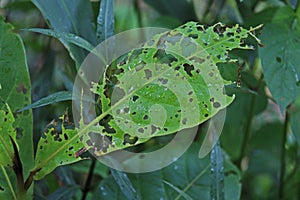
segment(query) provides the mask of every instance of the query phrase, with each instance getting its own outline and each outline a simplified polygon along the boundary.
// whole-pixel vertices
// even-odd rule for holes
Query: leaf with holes
[[[7,110],[0,110],[0,149],[1,153],[0,156],[0,165],[6,166],[13,167],[14,150],[13,145],[11,140],[13,140],[15,144],[16,142],[16,132],[14,128],[13,129],[13,124],[15,121],[13,114],[8,105],[5,106],[7,106]]]
[[[231,83],[222,78],[216,65],[217,63],[234,62],[228,56],[229,51],[236,48],[243,49],[254,49],[243,42],[251,35],[259,42],[253,33],[258,27],[247,30],[237,25],[230,27],[220,23],[207,28],[194,22],[190,22],[173,30],[156,35],[140,48],[131,51],[117,59],[112,64],[108,66],[100,84],[93,84],[92,91],[100,97],[102,112],[96,119],[100,121],[100,125],[91,127],[80,121],[81,133],[86,132],[88,126],[90,134],[83,139],[89,147],[95,149],[94,153],[98,156],[144,142],[153,137],[165,135],[200,124],[214,116],[217,112],[227,106],[233,101],[234,97],[227,96],[224,92],[224,85]]]
[[[36,157],[35,160],[35,166],[32,172],[35,173],[34,179],[38,180],[42,178],[46,175],[51,172],[57,167],[61,165],[64,165],[79,161],[82,159],[77,156],[77,152],[82,149],[83,145],[79,138],[77,134],[77,129],[74,129],[74,126],[69,123],[66,115],[64,115],[57,121],[53,120],[48,126],[47,130],[44,132],[45,136],[41,138],[38,144]]]

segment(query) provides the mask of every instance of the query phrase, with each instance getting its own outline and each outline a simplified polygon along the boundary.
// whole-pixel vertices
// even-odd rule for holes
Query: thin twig
[[[285,112],[285,118],[282,142],[281,145],[281,160],[280,169],[279,186],[279,193],[278,197],[279,199],[283,199],[284,195],[284,185],[285,167],[286,166],[285,159],[286,153],[285,149],[285,145],[288,131],[289,117],[289,113],[287,112]]]
[[[87,179],[85,183],[84,189],[82,191],[83,195],[82,193],[82,197],[81,200],[85,200],[87,195],[90,190],[91,182],[92,182],[92,178],[94,174],[94,170],[96,165],[96,160],[97,159],[93,158],[90,167]]]

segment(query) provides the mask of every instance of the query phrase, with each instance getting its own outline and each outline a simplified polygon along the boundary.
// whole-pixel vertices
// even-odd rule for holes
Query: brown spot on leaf
[[[28,93],[27,92],[27,88],[26,90],[24,83],[21,83],[21,85],[20,83],[16,89],[18,93],[19,91],[19,93],[22,92],[24,94]]]

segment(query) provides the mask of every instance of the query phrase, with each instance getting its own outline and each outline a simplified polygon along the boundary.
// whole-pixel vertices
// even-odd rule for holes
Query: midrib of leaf
[[[119,105],[125,100],[132,96],[132,94],[133,94],[142,88],[143,86],[140,88],[135,89],[125,96],[112,106],[106,111],[101,114],[93,120],[83,128],[75,135],[72,137],[63,145],[58,149],[50,156],[43,162],[36,166],[33,170],[34,171],[43,167],[51,160],[57,155],[72,142],[78,137],[82,135],[92,126],[97,123],[105,117],[114,109]],[[217,42],[216,43],[216,44],[209,46],[206,47],[186,58],[186,60],[193,57],[195,55],[199,53],[205,52],[209,49],[217,45],[219,45],[235,37],[231,36],[224,40]],[[172,69],[174,68],[170,67],[165,70],[165,71],[154,77],[145,83],[144,85],[146,85],[150,83],[154,80],[167,72]],[[251,27],[246,33],[250,34],[250,32],[260,28],[263,25],[259,25],[259,26],[253,28]],[[254,38],[258,40],[253,34],[250,35],[254,37]],[[189,187],[192,185],[188,185]]]
[[[204,175],[205,172],[209,169],[210,165],[207,165],[207,167],[205,167],[192,181],[181,191],[185,192],[192,186],[193,186],[196,181],[203,175]],[[175,200],[179,200],[182,195],[178,195],[175,199]]]
[[[4,166],[1,165],[1,169],[6,181],[10,191],[14,200],[17,200],[16,194],[15,193],[11,182],[8,176],[4,167]]]

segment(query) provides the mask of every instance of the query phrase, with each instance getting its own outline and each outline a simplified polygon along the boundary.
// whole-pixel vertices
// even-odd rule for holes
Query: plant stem
[[[88,193],[90,189],[91,184],[93,175],[94,175],[94,171],[96,164],[96,159],[94,158],[93,157],[92,161],[89,171],[87,179],[85,183],[85,184],[84,188],[82,192],[83,194],[81,200],[85,200]]]
[[[279,186],[279,193],[278,197],[279,199],[283,199],[284,195],[284,184],[285,166],[285,157],[286,153],[285,155],[285,145],[288,131],[289,117],[289,113],[287,112],[285,112],[286,115],[284,125],[283,136],[281,146],[281,162],[280,169]]]
[[[245,134],[243,139],[241,148],[239,157],[236,162],[236,165],[241,169],[242,160],[246,152],[247,148],[247,144],[250,137],[251,127],[252,121],[254,114],[254,108],[256,100],[257,95],[252,95],[251,98],[250,102],[250,106],[248,115],[248,119],[245,128]],[[261,84],[263,79],[263,75],[262,74],[255,88],[256,92],[257,91]]]

